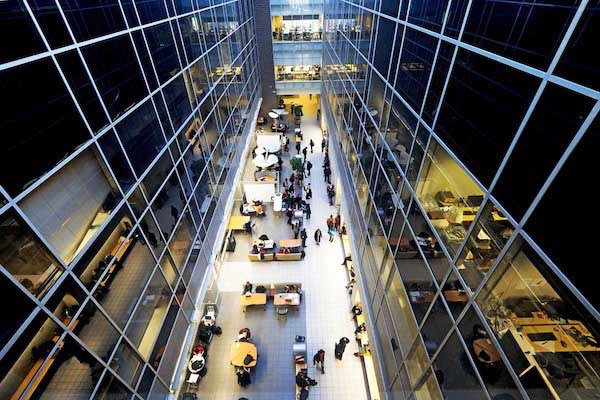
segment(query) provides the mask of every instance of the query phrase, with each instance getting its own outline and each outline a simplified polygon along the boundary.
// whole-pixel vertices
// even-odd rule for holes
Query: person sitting
[[[243,289],[243,293],[251,293],[253,289],[253,285],[248,281],[244,284]]]
[[[257,244],[253,245],[251,252],[253,254],[259,254],[259,250],[257,245],[255,245]]]
[[[308,376],[306,371],[304,370],[300,370],[296,376],[296,383],[299,387],[303,388],[317,385],[317,382],[313,379]]]
[[[251,383],[250,372],[248,368],[244,367],[237,367],[236,370],[237,379],[238,383],[241,387],[245,387]]]
[[[241,342],[249,342],[251,338],[251,333],[250,329],[246,327],[247,328],[242,328],[239,332],[238,337],[238,341]]]
[[[282,251],[284,254],[288,254],[292,252],[291,251],[290,248],[286,247],[282,249]]]
[[[255,211],[257,215],[263,215],[264,213],[263,207],[262,204],[259,204],[255,205]]]

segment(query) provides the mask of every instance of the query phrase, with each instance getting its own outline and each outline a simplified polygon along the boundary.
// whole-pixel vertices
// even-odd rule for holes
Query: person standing
[[[307,220],[310,219],[312,211],[311,210],[310,204],[306,204],[306,218]]]
[[[320,245],[320,242],[322,237],[322,233],[320,229],[317,229],[314,234],[314,239],[317,245]]]
[[[313,166],[313,164],[309,161],[308,160],[306,164],[307,176],[310,176],[310,172]]]
[[[336,230],[340,230],[341,221],[341,217],[339,213],[335,218],[334,223]],[[332,190],[333,192],[333,189]]]
[[[316,115],[317,120],[319,120],[321,115],[321,111],[322,110],[318,109]]]
[[[336,360],[337,359],[341,361],[343,357],[343,353],[345,352],[346,345],[350,342],[348,338],[344,337],[342,337],[339,341],[339,342],[335,344],[335,350],[334,348]]]
[[[302,149],[302,153],[303,155],[305,160],[306,160],[307,154],[307,147],[305,147]]]
[[[328,230],[332,229],[332,228],[334,225],[334,220],[333,215],[329,215],[331,216],[326,220],[326,225],[327,223]]]
[[[326,142],[325,138],[323,138],[321,144],[321,148],[323,153],[326,147]]]
[[[333,227],[328,230],[329,240],[329,242],[333,242],[334,241],[335,233],[335,229]]]
[[[332,183],[330,181],[331,170],[329,166],[325,166],[324,169],[324,181],[328,183]]]
[[[295,147],[297,151],[297,154],[300,154],[301,147],[300,142],[297,142]]]
[[[329,205],[332,206],[333,204],[333,200],[335,196],[335,192],[333,189],[329,188],[327,191],[327,195],[329,199]],[[334,221],[334,225],[336,228],[337,230],[337,226],[335,220]]]
[[[313,357],[313,365],[315,365],[317,369],[321,369],[321,371],[324,375],[324,361],[325,351],[321,348]]]
[[[314,153],[313,149],[315,144],[313,140],[311,138],[309,143],[311,152],[312,153]]]
[[[307,233],[305,228],[303,228],[300,233],[300,237],[302,241],[302,246],[305,247],[306,247],[306,245]]]
[[[312,192],[311,187],[309,182],[308,184],[304,186],[304,190],[306,194],[306,199],[309,200],[310,200],[311,196],[309,196],[309,191]]]

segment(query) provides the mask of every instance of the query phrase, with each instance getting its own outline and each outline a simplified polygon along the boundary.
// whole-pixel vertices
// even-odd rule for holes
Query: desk
[[[291,239],[287,240],[280,240],[280,247],[283,248],[291,248],[300,247],[302,243],[300,239]]]
[[[500,355],[497,349],[491,341],[487,338],[481,338],[473,341],[472,345],[476,356],[479,361],[488,364],[492,364],[498,362],[500,359]],[[480,352],[484,352],[489,358],[489,360],[484,359],[479,356]]]
[[[428,304],[432,302],[435,295],[435,293],[430,291],[410,291],[409,293],[410,301],[413,303],[426,303]]]
[[[232,216],[229,222],[228,229],[233,231],[238,230],[244,230],[244,225],[251,220],[249,216]]]
[[[300,304],[300,294],[298,293],[279,293],[274,296],[274,305],[277,306],[299,306]]]
[[[449,302],[468,302],[469,298],[465,291],[453,290],[448,290],[443,292],[445,299]]]
[[[576,324],[562,324],[540,325],[526,325],[522,326],[521,332],[524,338],[528,342],[535,353],[552,352],[552,353],[561,352],[575,352],[600,351],[600,348],[590,345],[585,346],[577,341],[567,333],[567,330],[574,329],[585,335],[580,329],[581,323],[579,322]],[[552,333],[556,338],[556,340],[536,341],[530,339],[527,335],[534,334],[542,334],[545,333]]]
[[[236,342],[231,345],[230,352],[230,363],[235,366],[241,367],[243,366],[248,367],[252,367],[256,366],[257,362],[257,350],[255,345],[251,343],[247,342]],[[255,360],[247,365],[244,364],[244,360],[247,355],[251,355]]]
[[[246,294],[241,295],[241,306],[242,306],[244,313],[248,306],[257,305],[265,305],[267,301],[266,294],[267,293],[253,293],[249,296],[244,295]]]

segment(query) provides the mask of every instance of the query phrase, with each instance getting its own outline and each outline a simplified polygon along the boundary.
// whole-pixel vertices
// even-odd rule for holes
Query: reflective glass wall
[[[590,399],[600,394],[600,329],[593,253],[585,246],[577,246],[577,239],[596,237],[587,207],[569,207],[577,193],[585,193],[597,168],[593,155],[600,146],[599,63],[592,58],[594,27],[600,17],[599,2],[576,2],[566,5],[549,2],[425,1],[329,0],[325,2],[322,107],[333,143],[329,147],[338,151],[351,186],[348,227],[352,228],[364,295],[379,343],[382,381],[389,399]]]
[[[5,98],[0,114],[0,286],[5,304],[0,321],[0,398],[163,398],[168,394],[174,369],[207,269],[215,238],[243,149],[239,148],[258,100],[255,92],[259,86],[251,1],[104,1],[101,5],[62,0],[41,3],[28,0],[3,1],[0,14],[0,32],[6,40],[0,53],[0,82]]]

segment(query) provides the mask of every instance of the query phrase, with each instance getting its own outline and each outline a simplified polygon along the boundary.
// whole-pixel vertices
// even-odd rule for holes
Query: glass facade
[[[349,229],[353,237],[354,264],[360,271],[365,305],[369,304],[369,320],[378,338],[382,399],[589,399],[600,394],[600,348],[599,299],[587,249],[567,244],[566,236],[594,237],[587,212],[566,213],[568,203],[583,184],[582,174],[598,169],[594,160],[600,134],[598,91],[599,64],[588,56],[593,53],[592,27],[600,15],[598,2],[575,2],[570,4],[482,1],[430,1],[326,0],[324,8],[322,109],[327,129],[339,161],[342,185],[349,181],[351,188],[345,188]]]
[[[275,83],[278,94],[283,95],[306,93],[319,93],[321,77],[320,73],[323,45],[323,0],[294,1],[286,0],[270,0],[272,42],[273,46],[273,57],[275,68]]]
[[[10,303],[0,317],[0,398],[88,399],[163,398],[169,393],[180,351],[207,271],[217,231],[237,173],[251,116],[257,106],[259,83],[252,4],[250,0],[188,2],[108,0],[97,6],[75,1],[40,2],[17,0],[1,4],[0,31],[8,40],[0,53],[0,85],[8,100],[0,112],[0,126],[3,132],[0,156],[0,288]]]

